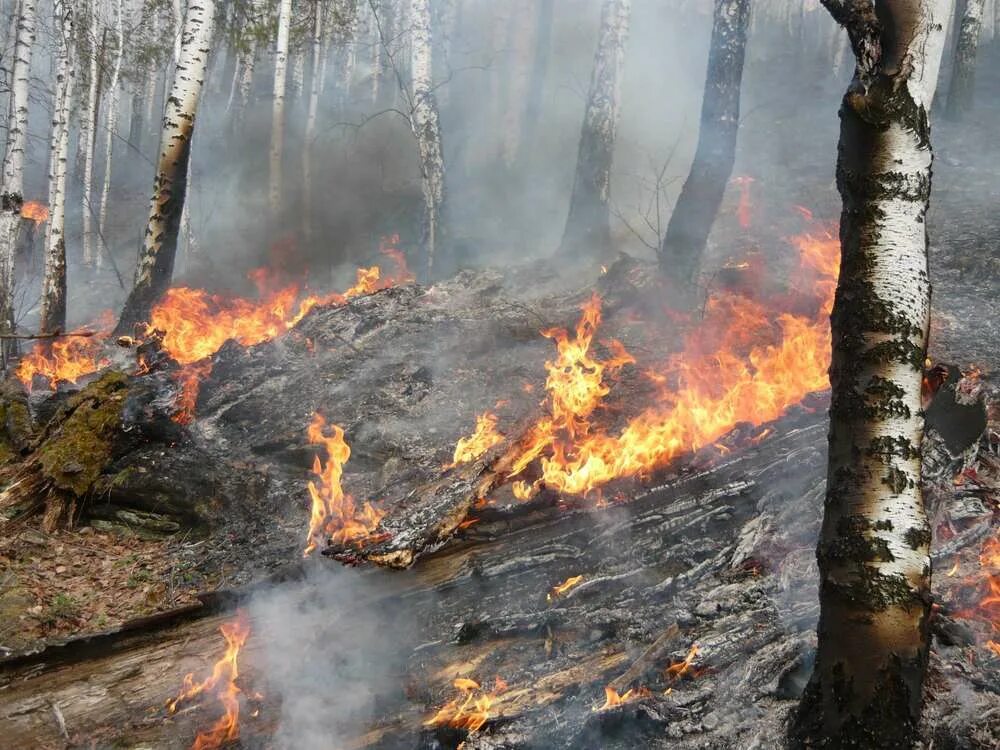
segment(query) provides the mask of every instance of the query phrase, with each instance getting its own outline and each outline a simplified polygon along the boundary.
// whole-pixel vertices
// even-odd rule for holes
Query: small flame
[[[316,413],[306,431],[311,444],[323,446],[326,457],[325,461],[316,456],[312,470],[316,481],[309,481],[307,486],[311,501],[311,517],[304,557],[309,555],[329,538],[334,543],[362,545],[373,540],[373,533],[385,513],[367,501],[359,508],[352,496],[344,493],[341,483],[343,467],[350,455],[350,449],[344,438],[343,428],[331,424],[332,435],[325,435],[326,422],[322,415]]]
[[[490,710],[497,696],[507,690],[508,684],[498,676],[491,691],[483,690],[476,681],[466,678],[457,678],[452,683],[462,694],[445,705],[432,717],[424,722],[425,726],[444,726],[476,732],[483,727],[490,718]]]
[[[21,213],[22,218],[31,220],[35,223],[36,227],[49,219],[49,210],[47,205],[39,201],[26,201],[22,204]]]
[[[177,423],[185,425],[189,424],[194,420],[196,402],[199,394],[201,381],[211,373],[213,364],[210,358],[184,366],[177,374],[177,379],[181,386],[182,390],[178,403],[178,410],[173,418]]]
[[[550,602],[563,595],[584,581],[584,575],[578,575],[566,579],[565,581],[553,587],[551,591],[547,596],[547,600]]]
[[[605,702],[601,706],[594,709],[595,712],[600,712],[619,707],[624,704],[641,698],[650,696],[649,690],[643,687],[628,690],[624,694],[620,695],[615,688],[606,685],[605,689]]]
[[[731,182],[739,187],[739,201],[737,214],[740,227],[747,230],[751,224],[751,205],[750,186],[755,180],[748,176],[739,176],[732,178]]]
[[[224,713],[209,730],[199,732],[191,750],[213,750],[239,738],[240,689],[235,683],[239,675],[237,657],[250,632],[249,625],[241,614],[236,620],[222,625],[220,629],[227,643],[227,649],[223,657],[216,662],[210,675],[201,682],[195,683],[193,672],[184,677],[182,693],[167,703],[168,713],[174,714],[181,703],[187,702],[206,692],[213,692],[223,707]]]
[[[494,446],[503,440],[503,435],[496,430],[498,417],[488,411],[476,417],[476,427],[473,434],[459,439],[454,449],[453,462],[445,468],[449,468],[476,460]]]
[[[94,329],[81,329],[73,333],[94,333],[89,336],[68,335],[55,339],[37,342],[29,353],[22,357],[15,371],[16,377],[30,390],[36,374],[47,380],[50,389],[55,389],[60,382],[74,384],[81,378],[110,365],[110,359],[104,356],[104,345],[114,323],[114,316],[111,310],[106,310],[99,317]]]
[[[701,652],[699,645],[694,642],[683,660],[672,664],[666,668],[665,673],[668,678],[673,682],[675,682],[685,675],[690,673],[693,677],[699,674],[697,670],[692,671],[692,666],[695,659]]]

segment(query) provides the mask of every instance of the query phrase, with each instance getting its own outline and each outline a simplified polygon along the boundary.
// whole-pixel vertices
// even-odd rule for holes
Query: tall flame
[[[331,424],[332,435],[325,434],[327,424],[323,416],[317,413],[313,417],[306,433],[311,444],[323,446],[326,457],[325,461],[316,456],[312,470],[316,481],[309,481],[307,486],[311,501],[311,514],[306,546],[302,556],[307,556],[328,539],[335,543],[363,544],[368,541],[385,513],[366,501],[360,508],[351,495],[344,493],[341,483],[343,466],[350,457],[350,449],[344,438],[343,428]]]
[[[503,440],[503,436],[497,431],[497,416],[489,412],[485,412],[476,418],[476,428],[473,434],[467,437],[460,438],[456,445],[454,450],[452,466],[473,461],[481,456],[492,447]]]
[[[225,711],[210,729],[199,732],[192,746],[192,750],[214,750],[239,737],[240,689],[235,683],[239,675],[237,657],[250,632],[249,625],[241,615],[236,620],[222,625],[220,629],[227,643],[226,653],[215,664],[211,674],[200,682],[195,683],[193,672],[184,677],[182,692],[167,704],[167,711],[172,714],[176,712],[180,704],[191,700],[203,693],[213,692]]]

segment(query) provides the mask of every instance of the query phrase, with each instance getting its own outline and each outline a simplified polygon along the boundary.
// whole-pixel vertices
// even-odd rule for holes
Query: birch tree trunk
[[[946,0],[836,0],[822,2],[849,33],[858,67],[842,102],[837,180],[843,203],[840,231],[842,257],[838,286],[831,319],[833,347],[827,492],[817,558],[821,574],[817,662],[789,731],[793,748],[913,748],[928,657],[928,618],[930,606],[930,531],[921,496],[921,451],[923,424],[920,395],[929,324],[928,244],[926,218],[930,195],[932,158],[928,116],[943,51]]]
[[[65,206],[70,124],[70,110],[75,78],[73,24],[73,8],[68,2],[57,2],[55,7],[58,50],[56,57],[56,81],[52,123],[49,171],[49,218],[46,225],[44,267],[41,302],[40,329],[44,334],[66,329],[66,290]]]
[[[983,20],[984,0],[967,0],[958,31],[951,79],[946,108],[946,115],[951,119],[960,121],[973,107],[974,79],[978,44]]]
[[[417,141],[420,163],[424,204],[420,246],[425,258],[428,278],[433,278],[435,257],[442,235],[442,219],[446,202],[445,171],[439,113],[434,93],[432,77],[432,43],[429,0],[411,0],[411,41],[412,111],[410,115],[412,129]]]
[[[234,134],[241,133],[253,91],[253,78],[258,50],[257,29],[262,20],[262,10],[260,0],[254,0],[250,6],[252,14],[251,22],[253,27],[246,43],[246,48],[241,52],[237,65],[238,80],[236,90],[236,100],[232,105],[232,117],[231,126]]]
[[[609,206],[611,172],[620,104],[620,88],[631,6],[631,0],[603,0],[599,38],[580,138],[577,163],[568,216],[559,253],[578,256],[607,254],[611,249]]]
[[[214,0],[190,0],[184,20],[179,62],[174,71],[173,82],[162,122],[160,149],[146,230],[135,273],[133,288],[127,299],[116,329],[117,335],[132,334],[135,324],[147,321],[152,306],[170,285],[177,248],[180,221],[183,208],[191,142],[210,49],[215,7]]]
[[[284,140],[284,106],[285,102],[289,28],[291,11],[291,0],[280,0],[278,7],[278,24],[275,54],[270,159],[270,172],[269,197],[271,212],[276,213],[281,205],[282,179],[282,160]]]
[[[702,258],[709,234],[722,202],[734,166],[740,113],[740,93],[750,13],[750,0],[716,0],[700,124],[699,141],[689,174],[677,199],[661,245],[660,264],[662,271],[676,281],[678,290],[692,290],[700,269]]]
[[[94,160],[96,145],[96,126],[98,107],[99,70],[98,61],[98,17],[96,4],[97,0],[90,0],[88,11],[88,46],[89,50],[87,95],[82,113],[77,158],[78,175],[82,173],[83,264],[88,267],[94,265],[92,206],[91,202]],[[82,162],[82,170],[78,170]]]
[[[99,210],[99,236],[105,252],[110,254],[110,248],[107,243],[107,214],[113,163],[113,149],[117,131],[119,100],[118,86],[124,54],[124,17],[123,0],[117,0],[115,22],[116,55],[109,87],[105,126],[106,137],[104,159],[104,169]],[[96,264],[99,269],[102,265],[103,253],[97,252]]]
[[[3,166],[3,183],[0,198],[0,332],[11,334],[15,332],[14,305],[15,267],[14,262],[22,221],[20,214],[23,202],[23,177],[28,119],[31,55],[35,40],[35,0],[21,0],[12,66],[8,125]],[[5,366],[10,355],[16,354],[16,340],[5,339],[0,342],[0,353]]]
[[[309,241],[313,237],[312,217],[312,202],[313,198],[311,168],[312,145],[315,137],[315,130],[320,92],[320,78],[321,74],[324,24],[324,6],[322,2],[315,2],[313,8],[313,27],[311,40],[312,66],[308,107],[304,139],[302,148],[303,200],[303,210],[304,234]]]
[[[380,15],[382,11],[382,5],[381,0],[371,0],[371,22],[370,35],[372,47],[371,54],[372,73],[371,82],[371,100],[373,105],[377,105],[380,95],[382,79],[384,75],[384,54],[381,36],[379,29],[381,21]]]

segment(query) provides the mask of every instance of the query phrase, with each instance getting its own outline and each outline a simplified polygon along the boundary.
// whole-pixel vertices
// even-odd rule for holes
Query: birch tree
[[[513,166],[518,159],[522,146],[521,137],[524,131],[523,121],[529,96],[532,67],[532,55],[538,30],[537,26],[538,14],[533,12],[534,4],[531,0],[517,0],[509,21],[507,47],[509,54],[509,69],[507,95],[503,115],[503,141],[501,151],[504,162],[509,166]]]
[[[261,0],[252,0],[249,6],[250,18],[243,30],[239,53],[237,59],[235,96],[231,98],[230,105],[232,115],[231,124],[233,133],[240,133],[251,98],[258,47],[259,30],[263,20],[264,12]]]
[[[275,52],[271,137],[270,152],[270,168],[269,199],[272,212],[277,212],[281,204],[282,180],[282,159],[284,140],[284,118],[288,53],[288,42],[291,11],[291,0],[279,0],[278,9],[278,25]]]
[[[690,290],[699,272],[702,258],[711,228],[719,211],[735,160],[740,111],[740,93],[750,12],[750,0],[716,0],[700,123],[699,140],[690,171],[676,202],[660,248],[660,264],[663,271],[677,282],[677,290]]]
[[[421,229],[421,249],[426,260],[428,279],[433,277],[436,250],[441,242],[443,215],[446,201],[445,168],[439,113],[432,82],[432,43],[429,0],[411,0],[411,44],[412,110],[410,114],[411,126],[418,144],[424,203],[424,212]]]
[[[620,103],[620,88],[631,6],[631,0],[603,0],[599,37],[580,138],[577,163],[568,216],[560,248],[562,254],[582,255],[607,253],[611,247],[609,205],[611,172]]]
[[[82,237],[84,265],[89,267],[94,264],[92,206],[91,201],[94,163],[96,144],[96,125],[99,101],[98,32],[98,14],[95,0],[90,0],[87,17],[88,25],[88,73],[86,99],[82,104],[81,120],[77,156],[77,174],[82,174],[82,212],[83,232]]]
[[[9,114],[2,175],[3,183],[0,198],[0,331],[11,335],[15,330],[14,307],[15,267],[14,261],[21,228],[21,210],[23,202],[23,174],[27,136],[31,55],[35,39],[35,0],[21,0],[14,49],[8,110]],[[16,340],[3,339],[0,352],[5,365],[11,354],[16,353]]]
[[[64,330],[66,322],[66,261],[65,228],[66,177],[69,145],[70,113],[75,77],[75,67],[73,38],[74,22],[72,5],[64,1],[55,3],[57,45],[55,90],[51,128],[48,201],[49,205],[49,217],[46,227],[40,322],[41,332],[48,333]]]
[[[823,0],[824,5],[849,33],[856,60],[855,75],[842,101],[837,181],[843,204],[840,229],[841,269],[831,321],[833,346],[827,491],[818,549],[821,607],[815,668],[789,732],[793,747],[864,748],[913,748],[929,651],[928,620],[930,605],[930,530],[921,495],[921,449],[923,426],[920,395],[929,324],[928,244],[926,218],[930,198],[932,158],[928,115],[940,67],[948,0]]]
[[[974,79],[978,44],[983,21],[984,0],[966,0],[965,9],[958,29],[951,80],[946,107],[946,115],[951,119],[960,120],[973,106]]]
[[[184,20],[180,54],[162,121],[159,156],[154,181],[148,221],[135,272],[133,287],[125,303],[116,331],[120,335],[132,333],[135,324],[147,321],[152,306],[170,285],[177,250],[180,221],[184,203],[191,140],[209,56],[215,8],[214,0],[190,0]]]
[[[312,232],[312,181],[311,168],[312,146],[314,138],[320,93],[320,70],[323,60],[324,6],[322,0],[317,0],[313,5],[313,25],[310,43],[312,72],[311,71],[309,97],[304,142],[302,149],[302,167],[304,192],[303,201],[303,216],[305,235],[311,238]]]
[[[104,168],[98,218],[99,234],[105,251],[109,252],[106,240],[108,230],[107,223],[107,213],[112,173],[114,142],[117,136],[119,97],[118,87],[124,55],[124,17],[123,0],[117,0],[115,20],[115,58],[109,88],[105,117],[105,139]],[[96,266],[101,268],[103,254],[98,252],[96,258]]]

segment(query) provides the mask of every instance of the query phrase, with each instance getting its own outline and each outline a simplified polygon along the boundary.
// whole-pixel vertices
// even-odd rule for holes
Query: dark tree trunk
[[[537,14],[537,32],[530,84],[525,109],[524,131],[521,142],[529,149],[534,140],[535,131],[541,115],[543,97],[551,50],[551,38],[554,4],[554,0],[541,0],[538,5]]]
[[[957,36],[951,82],[948,93],[946,114],[949,119],[959,120],[973,108],[974,77],[979,36],[981,31],[984,6],[984,0],[967,0],[958,31]]]
[[[681,285],[687,285],[697,277],[709,234],[721,204],[734,164],[740,112],[740,92],[750,11],[750,0],[716,0],[700,126],[699,141],[690,172],[684,184],[673,211],[661,246],[660,265],[662,270]]]
[[[929,649],[930,531],[920,490],[923,423],[920,394],[929,323],[930,291],[927,269],[926,215],[931,189],[931,154],[928,116],[944,42],[939,17],[949,0],[858,0],[824,0],[824,4],[849,32],[857,61],[856,74],[842,102],[837,181],[843,204],[840,230],[842,261],[831,323],[833,344],[828,471],[824,519],[817,551],[821,607],[816,664],[789,733],[794,748],[911,748],[916,738]]]
[[[143,121],[143,114],[144,106],[141,94],[136,93],[132,95],[131,104],[131,110],[129,124],[128,142],[138,151],[141,152],[142,146],[144,122]]]

